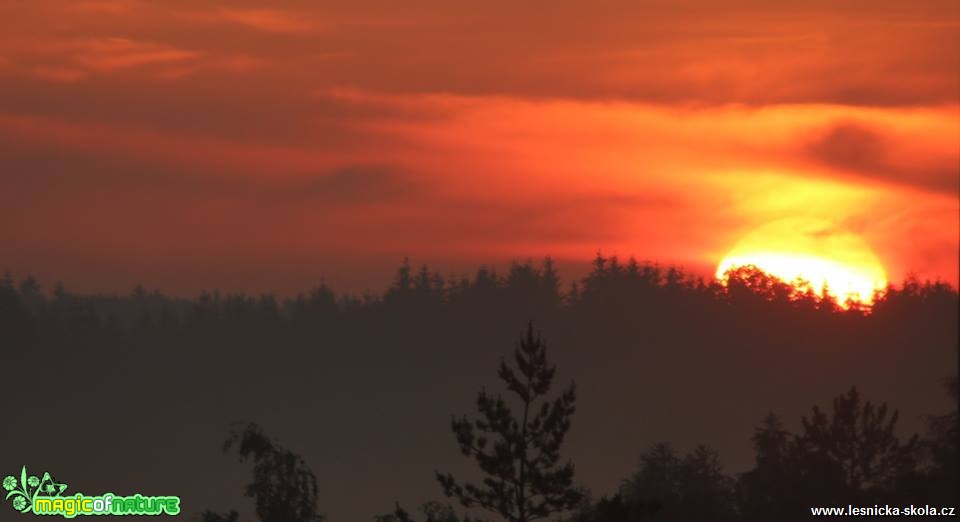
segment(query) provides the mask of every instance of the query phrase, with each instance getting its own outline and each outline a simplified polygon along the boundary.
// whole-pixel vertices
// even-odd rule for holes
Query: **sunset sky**
[[[0,267],[85,291],[126,291],[138,283],[185,295],[210,287],[248,291],[301,291],[323,279],[339,290],[380,289],[404,256],[446,272],[552,255],[569,277],[597,252],[683,265],[708,277],[727,251],[749,232],[782,219],[817,219],[835,226],[820,233],[854,234],[871,247],[895,282],[910,272],[957,283],[960,189],[960,7],[956,1],[784,2],[740,1],[451,2],[447,0],[306,1],[0,0]]]

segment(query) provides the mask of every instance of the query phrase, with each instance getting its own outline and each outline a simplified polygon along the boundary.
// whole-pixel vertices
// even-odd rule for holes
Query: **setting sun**
[[[817,295],[823,295],[825,289],[841,303],[852,300],[868,304],[872,302],[874,293],[885,288],[887,284],[886,272],[880,261],[870,248],[860,237],[824,221],[809,219],[788,219],[775,222],[755,230],[746,236],[732,248],[718,265],[716,277],[722,280],[730,270],[746,266],[753,266],[775,277],[800,286],[807,283]]]

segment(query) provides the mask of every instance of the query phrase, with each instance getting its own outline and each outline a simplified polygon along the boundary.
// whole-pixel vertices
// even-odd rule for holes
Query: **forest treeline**
[[[956,499],[956,397],[943,393],[942,383],[957,376],[958,294],[949,284],[908,279],[878,295],[871,308],[841,305],[747,268],[733,274],[725,285],[696,278],[678,268],[597,255],[590,273],[575,281],[563,281],[552,261],[515,263],[502,273],[485,267],[468,276],[443,276],[427,268],[401,264],[388,287],[377,295],[343,295],[323,284],[294,297],[209,291],[190,299],[137,288],[125,295],[83,295],[27,277],[0,277],[0,361],[14,398],[56,402],[67,389],[75,401],[119,403],[110,415],[139,434],[138,440],[93,420],[73,431],[72,442],[87,449],[133,448],[155,437],[155,451],[202,460],[209,450],[191,439],[239,417],[318,438],[315,445],[303,448],[305,456],[322,467],[315,478],[325,485],[311,500],[346,511],[363,499],[370,513],[391,511],[391,499],[416,499],[432,476],[408,470],[447,464],[434,459],[455,442],[442,430],[444,410],[456,407],[466,389],[490,381],[490,363],[531,319],[551,340],[551,357],[565,377],[579,383],[571,456],[577,466],[578,485],[609,484],[633,464],[638,451],[645,448],[637,470],[616,490],[601,486],[563,516],[585,522],[652,520],[785,520],[816,499],[838,504]],[[312,482],[297,458],[264,435],[236,432],[231,447],[261,465],[280,458],[310,491]],[[34,429],[50,420],[29,409],[0,436],[0,441],[38,451],[52,443],[55,431]],[[317,460],[328,448],[345,455],[367,454],[389,465],[361,478],[350,475],[350,461]],[[404,505],[412,519],[451,522],[464,511],[443,501],[425,506]],[[859,455],[824,461],[823,453],[850,451],[850,437],[873,436],[879,468]],[[143,423],[135,411],[178,403],[177,423]],[[197,498],[210,490],[198,477],[182,477],[184,492]],[[102,379],[87,378],[103,358],[108,356],[114,370]],[[737,473],[724,471],[717,446],[723,447],[724,463],[736,462]],[[52,382],[55,386],[30,387],[32,382]],[[762,418],[771,408],[782,416]],[[336,497],[327,492],[343,485]]]
[[[873,322],[878,325],[914,323],[932,327],[918,329],[938,336],[943,328],[956,328],[957,290],[945,283],[910,279],[879,294],[871,308],[850,302],[846,308],[828,293],[822,297],[747,267],[734,272],[725,284],[692,276],[678,268],[597,255],[589,275],[565,287],[549,257],[539,264],[514,262],[504,274],[483,266],[472,276],[443,276],[424,265],[415,271],[407,261],[397,270],[391,286],[379,295],[338,294],[324,283],[295,297],[281,298],[272,294],[252,295],[208,290],[191,299],[170,296],[138,286],[128,295],[83,295],[68,291],[60,282],[46,289],[31,275],[16,281],[8,272],[0,280],[0,328],[7,340],[5,351],[52,344],[64,346],[163,341],[162,336],[186,331],[223,330],[248,339],[251,333],[296,335],[311,329],[375,321],[403,321],[425,316],[447,322],[460,319],[495,322],[500,317],[526,316],[540,321],[577,315],[585,320],[607,322],[629,317],[655,324],[695,324],[703,327],[746,320],[759,331],[765,323],[806,332],[813,323],[825,329]]]

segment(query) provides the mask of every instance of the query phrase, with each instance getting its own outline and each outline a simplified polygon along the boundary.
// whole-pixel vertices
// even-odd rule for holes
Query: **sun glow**
[[[784,281],[794,284],[801,289],[807,284],[816,295],[823,296],[826,289],[841,305],[850,300],[868,304],[872,303],[875,292],[884,289],[887,284],[886,272],[876,255],[861,238],[824,221],[807,219],[790,219],[775,222],[755,230],[738,242],[717,266],[716,277],[723,281],[729,271],[740,267],[753,266]]]

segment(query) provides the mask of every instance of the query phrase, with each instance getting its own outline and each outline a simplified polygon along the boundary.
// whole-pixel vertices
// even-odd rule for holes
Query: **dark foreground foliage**
[[[245,487],[244,495],[254,500],[256,515],[261,522],[281,521],[286,522],[321,522],[325,519],[317,510],[317,480],[313,472],[303,459],[263,433],[258,425],[252,423],[238,426],[229,433],[223,448],[226,453],[235,450],[241,462],[253,461],[253,480]],[[206,512],[201,517],[203,522],[236,522],[239,518],[238,512],[234,510],[226,513]]]
[[[956,438],[942,431],[941,424],[946,417],[956,425],[956,414],[931,419],[929,438],[922,440],[915,436],[903,442],[893,434],[898,412],[888,415],[887,406],[863,402],[855,388],[835,398],[829,415],[815,405],[810,418],[803,417],[803,433],[792,434],[784,430],[778,417],[771,413],[757,429],[753,439],[756,455],[756,467],[734,478],[725,474],[717,451],[703,445],[682,456],[668,443],[656,443],[641,456],[637,471],[625,480],[617,493],[594,500],[582,496],[582,490],[573,487],[573,464],[565,465],[563,479],[525,497],[523,472],[514,466],[522,458],[520,440],[502,447],[495,457],[477,454],[474,443],[467,444],[464,453],[475,456],[485,477],[484,488],[460,489],[450,475],[439,476],[444,492],[463,506],[461,513],[447,503],[432,501],[422,504],[419,517],[397,505],[392,513],[375,517],[375,522],[474,522],[489,520],[482,513],[491,511],[500,520],[565,520],[569,522],[716,521],[783,521],[808,520],[810,507],[909,505],[957,506]],[[299,457],[275,445],[253,424],[231,433],[227,446],[240,441],[240,456],[255,456],[254,480],[244,493],[255,498],[259,521],[319,522],[314,475]],[[547,510],[525,509],[520,502],[538,497],[564,499]],[[234,511],[224,514],[205,512],[201,522],[236,522],[240,516]],[[454,430],[461,446],[467,441],[456,421]],[[500,425],[505,433],[511,433],[512,421],[505,417]]]
[[[771,412],[756,429],[752,440],[755,452],[755,468],[734,477],[725,473],[717,451],[703,444],[682,456],[667,442],[655,444],[642,454],[637,469],[612,496],[592,500],[574,484],[574,463],[560,464],[560,450],[574,414],[574,386],[552,401],[542,400],[550,390],[556,367],[547,361],[545,344],[531,324],[514,352],[515,369],[502,360],[498,374],[522,410],[514,413],[505,397],[481,391],[477,396],[478,419],[454,418],[451,425],[462,454],[474,458],[483,481],[462,485],[450,473],[436,473],[444,494],[458,502],[464,511],[459,514],[452,505],[434,501],[423,504],[420,510],[424,522],[478,522],[489,513],[504,521],[565,520],[572,522],[639,522],[653,520],[677,522],[795,521],[808,519],[811,507],[907,505],[947,507],[957,502],[957,413],[931,417],[926,439],[915,435],[903,441],[896,434],[899,412],[863,399],[855,387],[833,399],[829,412],[813,405],[810,415],[801,417],[802,432],[795,434],[786,431],[779,417]],[[315,476],[298,456],[278,447],[253,424],[230,434],[224,449],[238,443],[241,458],[251,456],[255,459],[254,480],[244,493],[255,498],[259,521],[319,522]],[[397,504],[393,512],[376,517],[374,522],[413,522],[419,519]],[[236,511],[223,515],[205,512],[202,522],[237,522]],[[954,379],[950,392],[956,395],[957,383]]]
[[[0,278],[0,361],[14,401],[57,402],[65,389],[81,403],[114,402],[111,421],[138,420],[135,413],[177,404],[175,422],[128,425],[169,455],[194,449],[188,443],[197,426],[223,411],[273,424],[305,411],[314,412],[296,427],[315,436],[348,431],[367,434],[374,450],[400,463],[369,478],[381,495],[368,512],[382,512],[393,498],[409,499],[429,486],[429,468],[449,469],[448,462],[431,460],[422,484],[405,474],[436,447],[451,448],[448,434],[434,425],[456,406],[446,396],[464,397],[488,379],[490,360],[531,319],[551,337],[551,358],[581,385],[571,451],[581,479],[592,466],[587,486],[608,477],[593,500],[585,500],[573,511],[587,520],[789,519],[817,499],[830,503],[842,490],[844,502],[954,501],[957,489],[956,392],[948,402],[933,388],[957,372],[958,295],[948,284],[908,280],[879,296],[871,309],[845,308],[748,269],[734,275],[727,285],[695,279],[675,268],[598,257],[589,276],[564,286],[552,263],[518,263],[502,274],[483,268],[470,277],[448,277],[404,264],[381,295],[343,296],[324,286],[290,298],[209,292],[188,300],[137,288],[128,295],[78,295],[57,284],[48,290],[32,279]],[[22,409],[17,422],[0,431],[0,442],[23,445],[25,452],[58,443],[41,410]],[[129,441],[92,420],[71,435],[78,446],[112,452]],[[627,469],[650,440],[670,440],[675,444],[650,447],[622,489],[612,491],[610,484]],[[433,503],[415,517],[440,520],[465,514]],[[742,474],[722,471],[715,449],[695,447],[701,441],[717,445]],[[750,463],[750,426],[773,408],[785,417],[761,422],[752,441],[754,462]],[[324,507],[337,500],[354,505],[366,490],[347,500],[325,497],[322,487],[317,497]],[[110,372],[90,380],[103,360],[110,361]],[[740,455],[731,455],[731,440],[743,442]],[[399,441],[412,439],[421,446],[410,452]],[[366,416],[351,415],[362,407],[379,414]],[[827,400],[855,384],[858,391]],[[349,438],[332,439],[351,452]],[[859,391],[883,404],[869,405]],[[395,497],[389,487],[408,487]]]

